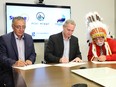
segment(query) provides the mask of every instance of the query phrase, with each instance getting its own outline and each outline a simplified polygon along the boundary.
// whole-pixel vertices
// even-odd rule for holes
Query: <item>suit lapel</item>
[[[24,33],[24,40],[25,52],[25,58],[27,58],[27,54],[28,48],[27,50],[28,44],[29,44],[27,38],[26,40],[26,35]]]
[[[15,38],[13,33],[11,33],[11,40],[10,40],[14,51],[17,57],[15,58],[18,58],[18,52],[16,42]]]
[[[64,46],[63,37],[61,32],[58,38],[59,42],[58,40],[59,44],[58,43],[59,47],[59,48],[62,54],[63,54]]]
[[[71,52],[73,51],[72,48],[73,50],[72,46],[73,48],[72,38],[72,36],[69,42],[70,43],[69,52],[69,58],[71,58],[71,54],[73,54]]]

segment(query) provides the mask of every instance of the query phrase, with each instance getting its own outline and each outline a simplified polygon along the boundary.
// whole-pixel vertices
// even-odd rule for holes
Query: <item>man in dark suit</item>
[[[74,62],[79,62],[83,61],[81,60],[82,58],[81,53],[79,47],[78,38],[72,35],[72,34],[74,30],[76,25],[74,21],[72,20],[68,20],[64,23],[63,27],[63,31],[62,32],[57,34],[51,35],[48,41],[45,51],[45,61],[48,63],[67,63],[71,61]]]
[[[13,68],[11,67],[18,66],[16,67],[21,67],[29,65],[34,64],[36,57],[36,55],[34,47],[33,41],[31,36],[25,33],[24,33],[26,26],[26,21],[23,17],[17,16],[19,17],[14,17],[12,21],[12,24],[13,32],[9,33],[10,34],[2,35],[0,38],[0,87],[14,87],[13,78]]]

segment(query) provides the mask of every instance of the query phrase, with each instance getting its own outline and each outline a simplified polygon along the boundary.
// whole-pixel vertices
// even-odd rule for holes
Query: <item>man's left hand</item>
[[[82,60],[78,57],[75,58],[75,59],[70,62],[82,62]]]
[[[98,57],[98,61],[102,61],[100,62],[106,61],[106,56],[104,55],[102,55]]]
[[[28,65],[32,65],[32,62],[30,60],[26,60],[26,64]]]

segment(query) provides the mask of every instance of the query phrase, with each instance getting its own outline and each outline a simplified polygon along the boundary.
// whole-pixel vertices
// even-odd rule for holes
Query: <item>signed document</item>
[[[44,64],[32,64],[34,65],[30,65],[22,67],[12,67],[15,68],[23,70],[27,70],[36,68],[47,67],[52,65]]]
[[[96,61],[92,61],[92,63],[97,64],[116,64],[116,61],[106,61],[102,62]]]
[[[57,66],[66,67],[70,67],[82,65],[87,63],[85,62],[70,62],[68,63],[62,63],[56,64],[53,66]]]

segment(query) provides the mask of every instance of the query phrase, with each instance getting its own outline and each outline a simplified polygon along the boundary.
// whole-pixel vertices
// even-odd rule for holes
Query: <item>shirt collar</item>
[[[14,32],[15,39],[20,39],[18,37]],[[20,38],[23,39],[24,39],[24,35]]]
[[[63,33],[62,31],[63,40],[70,40],[72,38],[70,37],[67,39],[65,38]]]

